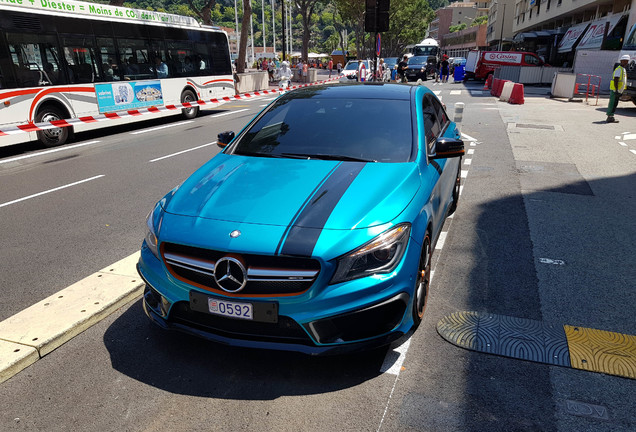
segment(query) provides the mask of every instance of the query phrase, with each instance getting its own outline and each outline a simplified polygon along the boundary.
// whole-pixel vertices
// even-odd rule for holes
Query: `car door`
[[[429,94],[425,94],[421,102],[426,146],[427,158],[426,177],[432,184],[432,191],[430,197],[430,203],[432,207],[433,225],[433,239],[436,239],[440,228],[444,210],[442,197],[443,193],[441,182],[442,176],[444,172],[444,167],[447,161],[445,159],[433,160],[427,157],[435,152],[435,145],[437,138],[441,135],[442,131],[441,125],[438,119],[437,107],[433,103],[434,98]]]
[[[439,159],[435,160],[441,165],[443,171],[440,180],[440,185],[442,216],[445,215],[452,200],[452,195],[458,168],[462,158],[452,158],[450,159]],[[461,137],[454,127],[450,130],[451,123],[444,107],[437,98],[431,96],[431,103],[436,114],[440,130],[438,137],[444,136],[450,138],[459,138]]]

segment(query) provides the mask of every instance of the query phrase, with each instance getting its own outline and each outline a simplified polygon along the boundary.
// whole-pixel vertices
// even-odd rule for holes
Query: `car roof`
[[[283,97],[298,98],[333,98],[380,99],[409,100],[412,92],[419,88],[424,91],[432,93],[429,89],[423,86],[414,86],[403,84],[369,82],[367,83],[346,83],[314,86],[297,89],[288,93]]]

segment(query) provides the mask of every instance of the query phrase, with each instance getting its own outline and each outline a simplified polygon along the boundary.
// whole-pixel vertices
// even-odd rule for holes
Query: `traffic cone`
[[[485,82],[483,90],[488,90],[491,88],[493,79],[493,75],[491,74],[489,74]]]
[[[510,98],[508,102],[511,104],[524,104],[524,88],[523,84],[517,83],[515,83],[511,93]]]

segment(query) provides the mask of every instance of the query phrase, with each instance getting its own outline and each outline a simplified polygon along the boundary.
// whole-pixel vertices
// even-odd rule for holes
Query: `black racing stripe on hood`
[[[280,251],[281,255],[310,256],[315,246],[327,220],[342,197],[366,164],[358,162],[343,162],[322,185],[311,198],[295,220],[288,228],[288,234]]]

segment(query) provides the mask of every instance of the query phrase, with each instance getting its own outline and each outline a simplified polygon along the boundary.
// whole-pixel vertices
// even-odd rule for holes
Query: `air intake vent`
[[[13,14],[12,19],[14,28],[21,29],[38,31],[42,31],[42,25],[39,16],[32,16],[20,14]]]

